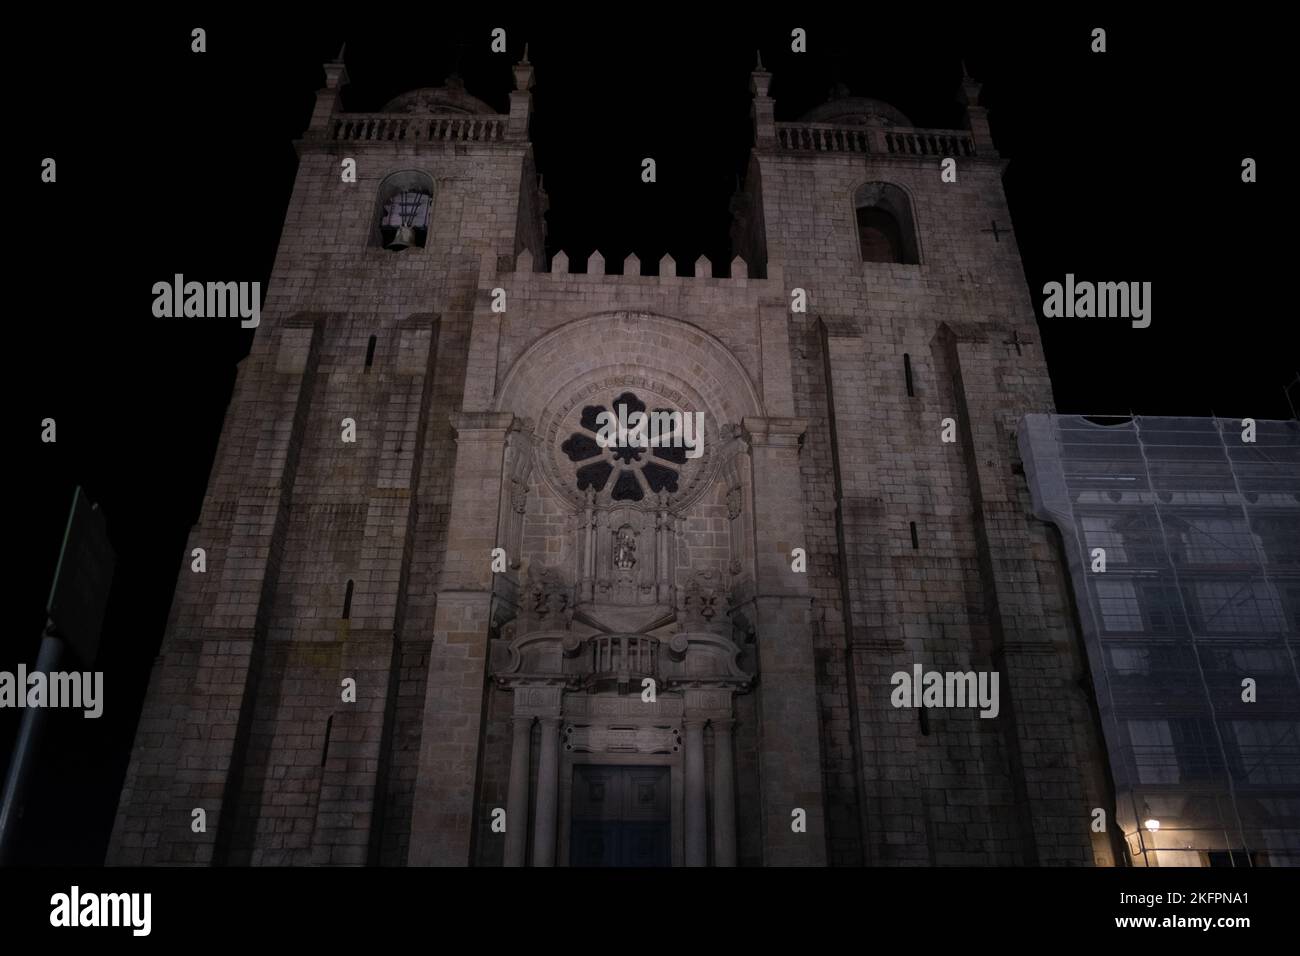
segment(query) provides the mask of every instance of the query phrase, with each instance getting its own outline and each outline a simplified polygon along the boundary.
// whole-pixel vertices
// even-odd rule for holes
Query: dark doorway
[[[580,765],[574,767],[572,807],[570,866],[636,867],[666,867],[671,865],[670,836],[670,776],[668,767],[632,767]]]

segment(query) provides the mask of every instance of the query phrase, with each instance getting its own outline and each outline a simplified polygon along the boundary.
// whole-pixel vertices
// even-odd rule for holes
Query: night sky
[[[1031,291],[1073,272],[1080,280],[1153,282],[1153,324],[1137,331],[1124,321],[1039,321],[1061,412],[1292,417],[1283,390],[1298,370],[1292,271],[1280,134],[1293,124],[1281,111],[1284,31],[1223,14],[1173,27],[1117,14],[968,22],[927,9],[914,20],[890,20],[864,4],[827,21],[792,14],[749,25],[759,7],[735,7],[734,23],[643,4],[451,23],[433,6],[402,6],[364,26],[314,16],[303,24],[223,15],[158,13],[14,28],[8,37],[10,253],[19,260],[6,281],[28,293],[8,311],[13,464],[11,610],[0,670],[34,662],[49,584],[73,488],[80,482],[104,510],[119,563],[96,669],[105,671],[105,717],[53,710],[27,810],[20,859],[40,863],[100,863],[103,858],[132,739],[190,526],[196,522],[236,367],[253,337],[237,323],[153,319],[151,285],[176,273],[202,281],[267,281],[297,166],[292,143],[305,129],[326,61],[347,41],[346,110],[372,111],[406,89],[437,85],[457,69],[470,92],[504,113],[525,40],[536,71],[532,139],[551,203],[549,247],[578,259],[587,255],[728,259],[729,197],[751,144],[749,78],[757,48],[771,74],[778,121],[798,119],[837,83],[897,106],[919,127],[957,128],[961,60],[983,85],[995,143],[1010,163],[1004,184]],[[0,765],[7,764],[18,713],[0,711]],[[507,29],[509,55],[489,53],[490,30]],[[793,27],[808,30],[809,53],[789,52]],[[208,53],[190,53],[190,29],[207,29]],[[38,181],[45,155],[58,161],[57,185]],[[1258,160],[1260,183],[1240,182],[1244,156]],[[658,184],[639,181],[643,156],[657,159]],[[1108,53],[1089,53],[1090,31],[1108,30]],[[58,444],[41,444],[39,422],[57,419]]]

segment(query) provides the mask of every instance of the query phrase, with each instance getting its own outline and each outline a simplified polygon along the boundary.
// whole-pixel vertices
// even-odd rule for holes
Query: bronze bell
[[[386,248],[396,251],[402,250],[416,244],[416,237],[413,227],[403,225],[397,229],[393,239],[387,244]]]

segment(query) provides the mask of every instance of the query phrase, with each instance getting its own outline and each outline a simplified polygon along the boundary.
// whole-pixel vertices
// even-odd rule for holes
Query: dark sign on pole
[[[76,654],[82,664],[88,666],[94,661],[99,641],[101,626],[114,571],[115,556],[108,539],[104,517],[97,505],[91,505],[79,485],[76,490],[47,606],[47,612],[58,634]]]

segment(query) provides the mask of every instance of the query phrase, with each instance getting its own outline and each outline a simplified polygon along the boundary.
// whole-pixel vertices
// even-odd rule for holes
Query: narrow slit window
[[[919,549],[919,544],[918,531],[916,522],[910,522],[910,531],[912,547],[914,549]]]
[[[320,764],[322,768],[326,765],[328,752],[332,731],[332,725],[333,715],[330,715],[327,719]]]
[[[377,342],[377,337],[372,334],[369,338],[365,360],[365,368],[368,369],[372,368]],[[910,392],[910,384],[909,386],[909,394]]]
[[[354,588],[354,581],[349,579],[346,585],[344,602],[342,616],[343,619],[349,619],[350,617]]]
[[[907,395],[910,397],[915,397],[912,367],[909,354],[904,352],[903,359]]]

